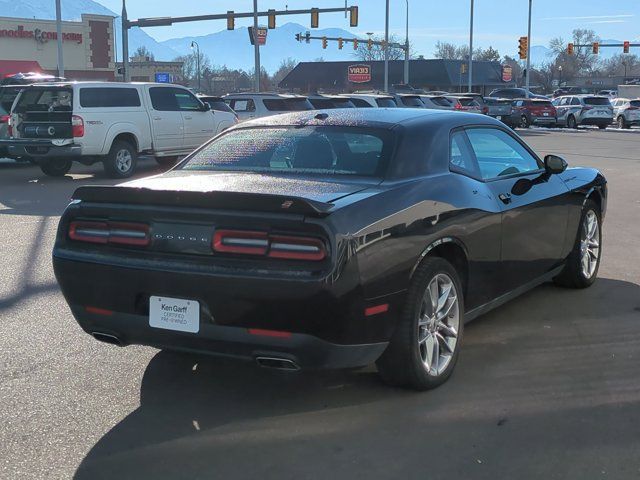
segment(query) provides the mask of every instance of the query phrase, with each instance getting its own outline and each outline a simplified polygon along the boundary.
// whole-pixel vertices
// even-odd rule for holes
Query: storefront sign
[[[360,65],[352,65],[348,66],[348,81],[354,83],[366,83],[371,81],[371,65],[358,64]]]
[[[23,25],[18,25],[15,30],[13,29],[0,29],[0,38],[29,39],[33,39],[39,43],[44,43],[57,40],[57,32],[53,31],[44,31],[40,29],[30,30],[25,30]],[[83,40],[81,33],[76,33],[62,32],[62,40],[74,42],[81,44]]]
[[[257,37],[257,42],[260,47],[266,44],[268,29],[265,27],[258,27],[256,31],[257,33],[254,37],[253,27],[248,27],[249,34],[250,40],[251,45],[254,45]]]
[[[511,82],[513,78],[512,66],[506,64],[502,66],[502,81],[505,82]]]

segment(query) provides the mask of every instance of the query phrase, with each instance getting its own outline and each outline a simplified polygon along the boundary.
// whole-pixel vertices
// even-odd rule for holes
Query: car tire
[[[598,125],[598,128],[601,130],[605,130],[607,127],[607,125]]]
[[[160,165],[163,166],[173,167],[178,161],[180,157],[178,156],[166,156],[164,157],[155,157],[156,162]]]
[[[577,121],[573,115],[569,115],[569,116],[567,119],[567,127],[573,129],[577,129],[578,127]]]
[[[594,201],[589,199],[585,203],[582,212],[574,246],[566,261],[564,269],[554,280],[556,284],[571,288],[586,288],[593,284],[597,276],[602,252],[602,226],[600,209]]]
[[[54,158],[50,159],[45,159],[40,162],[40,166],[41,170],[45,175],[53,177],[61,177],[67,174],[70,170],[72,165],[72,161],[68,159],[60,158]]]
[[[129,142],[118,140],[113,143],[113,144],[108,155],[103,160],[104,169],[107,175],[112,178],[128,178],[134,173],[137,163],[137,151]]]
[[[630,128],[625,119],[624,116],[620,115],[617,119],[617,124],[618,128],[622,129],[626,129]]]
[[[391,385],[410,388],[421,391],[435,388],[447,380],[455,367],[462,339],[464,323],[464,301],[462,288],[458,273],[450,263],[440,257],[426,257],[419,266],[413,276],[396,330],[386,350],[377,362],[378,371],[383,381]],[[435,309],[433,301],[436,297]]]
[[[522,115],[520,121],[520,127],[523,128],[528,128],[530,127],[530,123],[526,115]]]

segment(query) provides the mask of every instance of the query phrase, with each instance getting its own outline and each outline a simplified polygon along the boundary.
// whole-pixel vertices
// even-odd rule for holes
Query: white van
[[[186,155],[215,135],[225,127],[210,108],[184,87],[176,85],[149,83],[80,82],[31,85],[24,88],[14,102],[9,120],[10,138],[1,142],[12,156],[24,156],[34,158],[45,174],[53,176],[65,175],[69,171],[74,160],[86,164],[102,162],[108,175],[115,178],[126,178],[134,173],[139,154],[153,155],[160,163],[173,162],[179,156]]]

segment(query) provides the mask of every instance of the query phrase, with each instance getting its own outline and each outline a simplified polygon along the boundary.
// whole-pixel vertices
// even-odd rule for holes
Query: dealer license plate
[[[549,115],[549,113],[547,112],[543,112],[543,116],[548,117]]]
[[[179,299],[167,297],[151,296],[149,307],[149,323],[150,327],[193,333],[199,332],[199,315],[200,311],[199,306],[199,302],[192,300]]]

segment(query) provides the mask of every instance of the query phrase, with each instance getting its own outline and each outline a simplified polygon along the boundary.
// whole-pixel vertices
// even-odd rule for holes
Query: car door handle
[[[163,118],[159,117],[154,117],[153,120],[155,121],[159,121]]]
[[[510,204],[511,202],[511,195],[508,193],[502,193],[498,195],[498,198],[505,204]]]
[[[186,120],[190,120],[193,118],[190,116],[185,116],[184,119]]]

